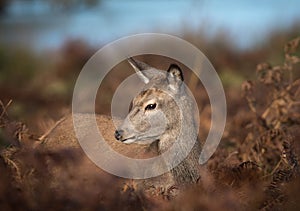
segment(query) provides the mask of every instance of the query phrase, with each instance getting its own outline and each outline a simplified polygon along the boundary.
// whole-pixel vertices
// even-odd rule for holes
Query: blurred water
[[[53,7],[46,1],[33,0],[29,1],[15,0],[9,7],[6,14],[0,18],[0,42],[2,43],[27,46],[39,50],[47,48],[57,48],[67,39],[81,38],[94,45],[102,45],[121,37],[136,33],[149,32],[161,32],[181,36],[187,31],[191,31],[203,33],[209,36],[214,34],[221,30],[226,32],[232,39],[235,44],[240,48],[247,48],[258,42],[261,42],[273,29],[280,28],[287,28],[300,19],[300,1],[296,0],[285,1],[281,0],[276,1],[270,0],[248,0],[240,1],[230,0],[222,1],[214,0],[198,1],[194,0],[170,1],[165,0],[161,1],[147,1],[131,0],[127,1],[107,0],[103,0],[97,5],[91,8],[80,6],[73,10],[61,10]]]

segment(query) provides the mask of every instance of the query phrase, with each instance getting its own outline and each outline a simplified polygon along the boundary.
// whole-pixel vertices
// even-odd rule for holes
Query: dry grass
[[[115,210],[255,210],[299,210],[300,206],[298,199],[300,183],[299,176],[300,130],[300,82],[297,63],[300,63],[299,52],[300,37],[289,42],[284,48],[285,59],[281,65],[273,66],[267,63],[258,64],[256,71],[257,79],[253,81],[247,81],[242,84],[242,94],[247,104],[240,103],[243,99],[239,99],[231,98],[231,105],[235,105],[235,113],[229,112],[226,130],[220,145],[215,153],[205,166],[201,166],[201,178],[199,183],[180,193],[177,197],[173,198],[162,191],[155,192],[150,194],[137,190],[135,181],[125,181],[96,169],[80,149],[66,149],[51,151],[34,147],[39,143],[38,136],[32,135],[24,124],[10,120],[7,110],[11,103],[3,104],[0,100],[0,135],[2,146],[0,161],[0,210],[16,209],[29,210],[58,210],[92,210],[96,209]]]

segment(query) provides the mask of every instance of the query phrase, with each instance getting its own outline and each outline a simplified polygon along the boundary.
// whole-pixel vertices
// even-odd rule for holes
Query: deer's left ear
[[[183,80],[183,75],[182,71],[179,66],[175,64],[171,64],[167,72],[167,79],[170,87],[173,91],[177,91],[180,87],[182,85],[184,78]]]

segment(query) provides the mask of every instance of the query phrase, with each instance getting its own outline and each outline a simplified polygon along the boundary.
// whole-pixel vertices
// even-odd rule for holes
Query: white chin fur
[[[128,139],[126,140],[122,143],[128,144],[132,143],[136,141],[135,139]]]

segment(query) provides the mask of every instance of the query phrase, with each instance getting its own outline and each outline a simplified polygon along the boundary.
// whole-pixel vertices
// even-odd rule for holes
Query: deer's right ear
[[[131,57],[127,59],[130,65],[132,66],[139,77],[145,84],[149,83],[149,82],[151,78],[146,73],[146,71],[144,73],[143,70],[146,70],[153,68],[152,67],[140,61],[136,60]]]

